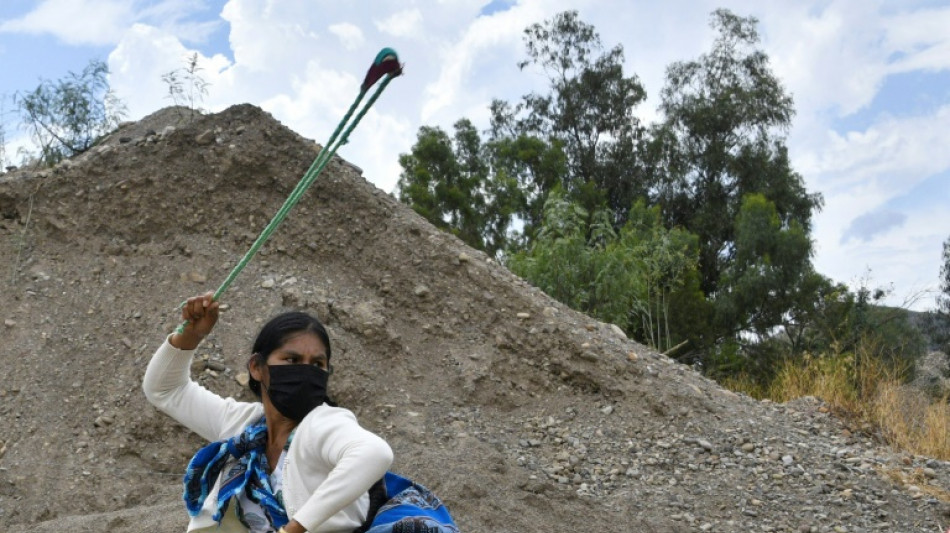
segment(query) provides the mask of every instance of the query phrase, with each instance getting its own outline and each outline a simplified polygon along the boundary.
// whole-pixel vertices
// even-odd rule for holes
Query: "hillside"
[[[446,501],[464,532],[639,531],[937,532],[950,526],[950,463],[892,453],[859,428],[847,427],[814,399],[776,406],[733,394],[691,370],[626,339],[618,329],[569,310],[425,220],[364,180],[354,166],[337,158],[221,301],[228,306],[214,334],[199,349],[192,375],[220,394],[250,399],[240,384],[254,334],[263,321],[286,307],[309,309],[326,321],[335,345],[331,394],[392,445],[396,458],[393,468],[431,488]],[[148,358],[178,321],[175,307],[187,296],[214,289],[238,261],[317,155],[318,148],[254,106],[241,105],[185,123],[172,108],[123,127],[85,155],[43,172],[17,171],[0,176],[0,357],[5,369],[0,391],[0,530],[94,532],[182,532],[187,524],[179,489],[184,465],[202,442],[147,404],[139,388]]]

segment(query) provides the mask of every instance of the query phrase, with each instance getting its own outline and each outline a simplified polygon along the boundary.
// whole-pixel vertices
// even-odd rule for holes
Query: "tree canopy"
[[[18,108],[33,139],[40,151],[39,159],[48,166],[89,149],[99,137],[116,128],[125,112],[124,106],[109,89],[107,64],[99,60],[93,60],[78,74],[71,72],[65,77],[55,81],[44,80],[33,90],[16,96]]]
[[[766,373],[775,355],[846,346],[855,338],[890,322],[866,307],[879,303],[870,292],[853,292],[814,271],[811,216],[823,205],[821,195],[807,191],[802,176],[792,169],[785,138],[795,112],[792,99],[769,67],[769,57],[761,50],[756,19],[720,9],[710,15],[715,37],[710,49],[695,59],[669,64],[660,98],[660,119],[644,126],[635,112],[646,96],[637,76],[625,73],[622,47],[605,48],[595,29],[570,10],[528,27],[524,34],[526,57],[517,66],[537,69],[548,78],[549,91],[527,94],[515,103],[495,99],[490,105],[490,126],[481,135],[467,118],[457,122],[452,136],[438,128],[423,126],[410,153],[399,158],[403,168],[398,196],[430,221],[506,262],[512,270],[566,304],[617,325],[642,342],[713,371],[757,368]]]

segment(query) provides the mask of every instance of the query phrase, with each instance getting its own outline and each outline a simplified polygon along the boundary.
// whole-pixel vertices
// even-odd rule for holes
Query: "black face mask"
[[[265,390],[275,408],[283,415],[292,420],[299,422],[312,410],[326,401],[329,372],[314,365],[294,364],[290,365],[268,365],[270,384]]]

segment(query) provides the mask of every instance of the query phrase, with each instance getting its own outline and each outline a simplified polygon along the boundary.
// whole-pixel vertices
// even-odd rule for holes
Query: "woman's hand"
[[[295,520],[291,520],[286,526],[282,527],[279,531],[283,533],[307,533],[307,530],[299,523]]]
[[[213,292],[208,292],[202,295],[189,298],[182,307],[182,319],[186,321],[182,332],[173,334],[169,340],[174,347],[184,350],[192,350],[196,348],[203,338],[209,334],[217,322],[219,313],[219,304],[213,300]]]

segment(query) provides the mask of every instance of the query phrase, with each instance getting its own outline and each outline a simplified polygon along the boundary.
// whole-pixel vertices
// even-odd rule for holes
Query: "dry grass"
[[[910,489],[913,492],[917,492],[945,501],[950,502],[950,492],[940,487],[930,484],[929,480],[921,469],[916,469],[909,473],[895,468],[883,468],[878,471],[886,478],[897,485]]]
[[[899,449],[944,460],[950,459],[950,399],[946,398],[935,400],[924,393],[899,384],[889,382],[881,385],[872,403],[870,421],[879,428],[889,443]]]
[[[895,449],[943,460],[950,460],[950,398],[933,398],[920,391],[903,385],[908,368],[886,364],[879,355],[880,351],[871,343],[863,343],[855,353],[819,357],[807,356],[800,360],[787,362],[781,367],[772,383],[764,390],[751,379],[733,378],[722,385],[758,398],[765,397],[777,402],[784,402],[806,396],[819,397],[835,411],[860,426],[873,426]]]

